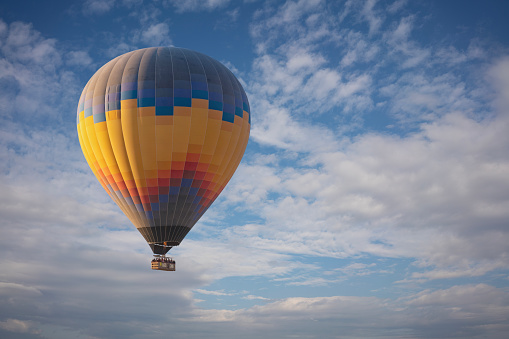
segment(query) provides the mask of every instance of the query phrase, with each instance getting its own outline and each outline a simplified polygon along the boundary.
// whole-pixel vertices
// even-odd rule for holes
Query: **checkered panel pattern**
[[[77,126],[80,143],[86,159],[102,186],[143,235],[153,249],[164,243],[169,246],[178,245],[189,231],[222,191],[238,166],[247,144],[250,130],[250,112],[247,97],[238,80],[224,65],[205,55],[185,49],[170,47],[159,47],[134,51],[118,57],[100,68],[86,85],[79,100],[77,115]]]

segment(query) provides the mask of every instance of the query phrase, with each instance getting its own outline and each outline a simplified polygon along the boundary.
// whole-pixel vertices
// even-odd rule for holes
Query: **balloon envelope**
[[[137,228],[156,254],[164,254],[173,246],[178,245],[223,189],[235,171],[244,153],[248,140],[250,128],[250,110],[246,94],[236,77],[221,63],[203,54],[186,49],[171,47],[141,49],[119,56],[106,64],[93,75],[82,92],[77,109],[77,127],[80,144],[88,164],[105,190]]]

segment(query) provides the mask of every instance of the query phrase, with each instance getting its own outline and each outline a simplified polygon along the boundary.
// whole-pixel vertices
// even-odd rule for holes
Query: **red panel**
[[[158,181],[158,185],[161,186],[169,186],[170,179],[169,177],[167,178],[159,178]],[[169,170],[168,172],[170,172]]]
[[[146,181],[148,187],[157,186],[158,184],[158,179],[156,178],[147,178]]]
[[[154,187],[148,187],[148,191],[149,195],[157,195],[158,193],[158,187],[156,186],[152,186]]]
[[[128,188],[129,193],[131,197],[139,196],[138,190],[135,188]]]
[[[171,173],[171,179],[178,178],[182,178],[183,176],[183,172],[185,171],[181,170],[172,170]]]
[[[186,162],[198,162],[200,158],[200,154],[192,153],[188,153],[186,158]]]
[[[196,171],[195,174],[194,179],[197,180],[203,180],[205,176],[206,172],[200,171]]]
[[[169,178],[171,174],[171,170],[158,170],[158,177],[161,178]]]
[[[184,170],[195,171],[196,171],[198,163],[199,162],[186,162],[185,165]]]

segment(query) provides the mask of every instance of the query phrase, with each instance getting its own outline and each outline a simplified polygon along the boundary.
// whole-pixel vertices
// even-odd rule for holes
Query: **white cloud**
[[[24,321],[16,319],[8,319],[4,321],[0,321],[0,328],[1,328],[9,332],[22,333],[40,334],[40,331],[34,330],[32,329],[32,325],[33,326],[31,322]]]
[[[171,40],[169,36],[169,27],[167,23],[156,23],[158,24],[153,24],[142,30],[140,39],[146,44],[150,46],[156,46],[169,45],[171,44]]]
[[[244,296],[243,299],[252,300],[262,300],[267,301],[271,300],[271,299],[260,296],[252,295],[246,295],[248,296]]]
[[[61,71],[62,61],[61,53],[56,46],[56,40],[45,38],[29,24],[19,22],[15,22],[8,25],[4,23],[4,33],[0,38],[0,50],[2,57],[0,61],[0,104],[1,110],[0,114],[2,118],[36,121],[42,122],[50,116],[55,117],[58,111],[69,107],[69,103],[74,100],[72,94],[78,93],[74,73],[67,71]]]
[[[235,311],[225,310],[196,310],[193,320],[211,325],[216,322],[222,323],[226,332],[230,327],[243,329],[242,336],[247,338],[264,336],[268,334],[280,336],[289,335],[332,337],[337,333],[346,338],[373,337],[433,337],[442,338],[453,337],[461,333],[461,337],[468,338],[488,337],[493,338],[504,338],[509,331],[507,324],[509,308],[509,301],[504,290],[483,284],[458,286],[438,291],[424,291],[397,301],[372,297],[337,296],[310,298],[288,298]]]
[[[369,26],[369,34],[373,34],[378,32],[384,20],[384,19],[374,8],[378,0],[366,0],[363,7],[361,11],[362,17],[368,22]]]
[[[409,73],[388,85],[381,87],[379,90],[382,95],[390,99],[389,105],[392,113],[401,122],[405,123],[418,121],[422,120],[427,121],[431,121],[445,114],[455,112],[462,112],[466,114],[470,114],[481,107],[475,98],[475,94],[471,92],[461,80],[457,79],[455,75],[451,73],[447,73],[439,76],[433,76],[420,71],[415,73]]]
[[[506,120],[509,116],[509,110],[506,108],[509,107],[509,57],[506,56],[496,61],[493,65],[489,70],[487,75],[488,79],[493,85],[494,88],[497,92],[496,102],[498,111],[499,114],[505,117]]]
[[[86,0],[83,5],[83,13],[86,15],[100,15],[104,14],[108,12],[113,8],[115,4],[115,0]]]
[[[402,8],[406,6],[408,2],[408,0],[397,0],[387,7],[387,11],[392,14],[396,13],[397,12]]]
[[[88,52],[86,51],[72,51],[68,53],[67,54],[67,62],[69,65],[86,66],[90,65],[93,61]]]
[[[237,294],[235,293],[228,293],[224,292],[224,290],[217,291],[213,291],[201,289],[195,289],[194,291],[199,293],[201,294],[219,296],[231,296]]]
[[[210,11],[226,7],[230,2],[230,0],[207,0],[203,1],[195,0],[169,0],[169,3],[176,7],[178,12],[183,12],[204,11],[202,10]]]

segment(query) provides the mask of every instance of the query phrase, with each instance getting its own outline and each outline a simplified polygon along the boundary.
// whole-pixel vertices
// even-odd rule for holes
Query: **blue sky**
[[[392,1],[158,0],[91,0],[83,1],[3,1],[0,6],[0,338],[158,338],[162,336],[180,338],[507,338],[509,334],[509,45],[509,3],[502,1]],[[98,184],[80,150],[75,127],[76,106],[83,87],[96,70],[115,56],[139,48],[166,45],[184,47],[204,53],[226,64],[241,81],[249,97],[252,114],[251,138],[241,165],[225,190],[179,247],[170,251],[177,261],[177,272],[150,271],[151,249]]]

